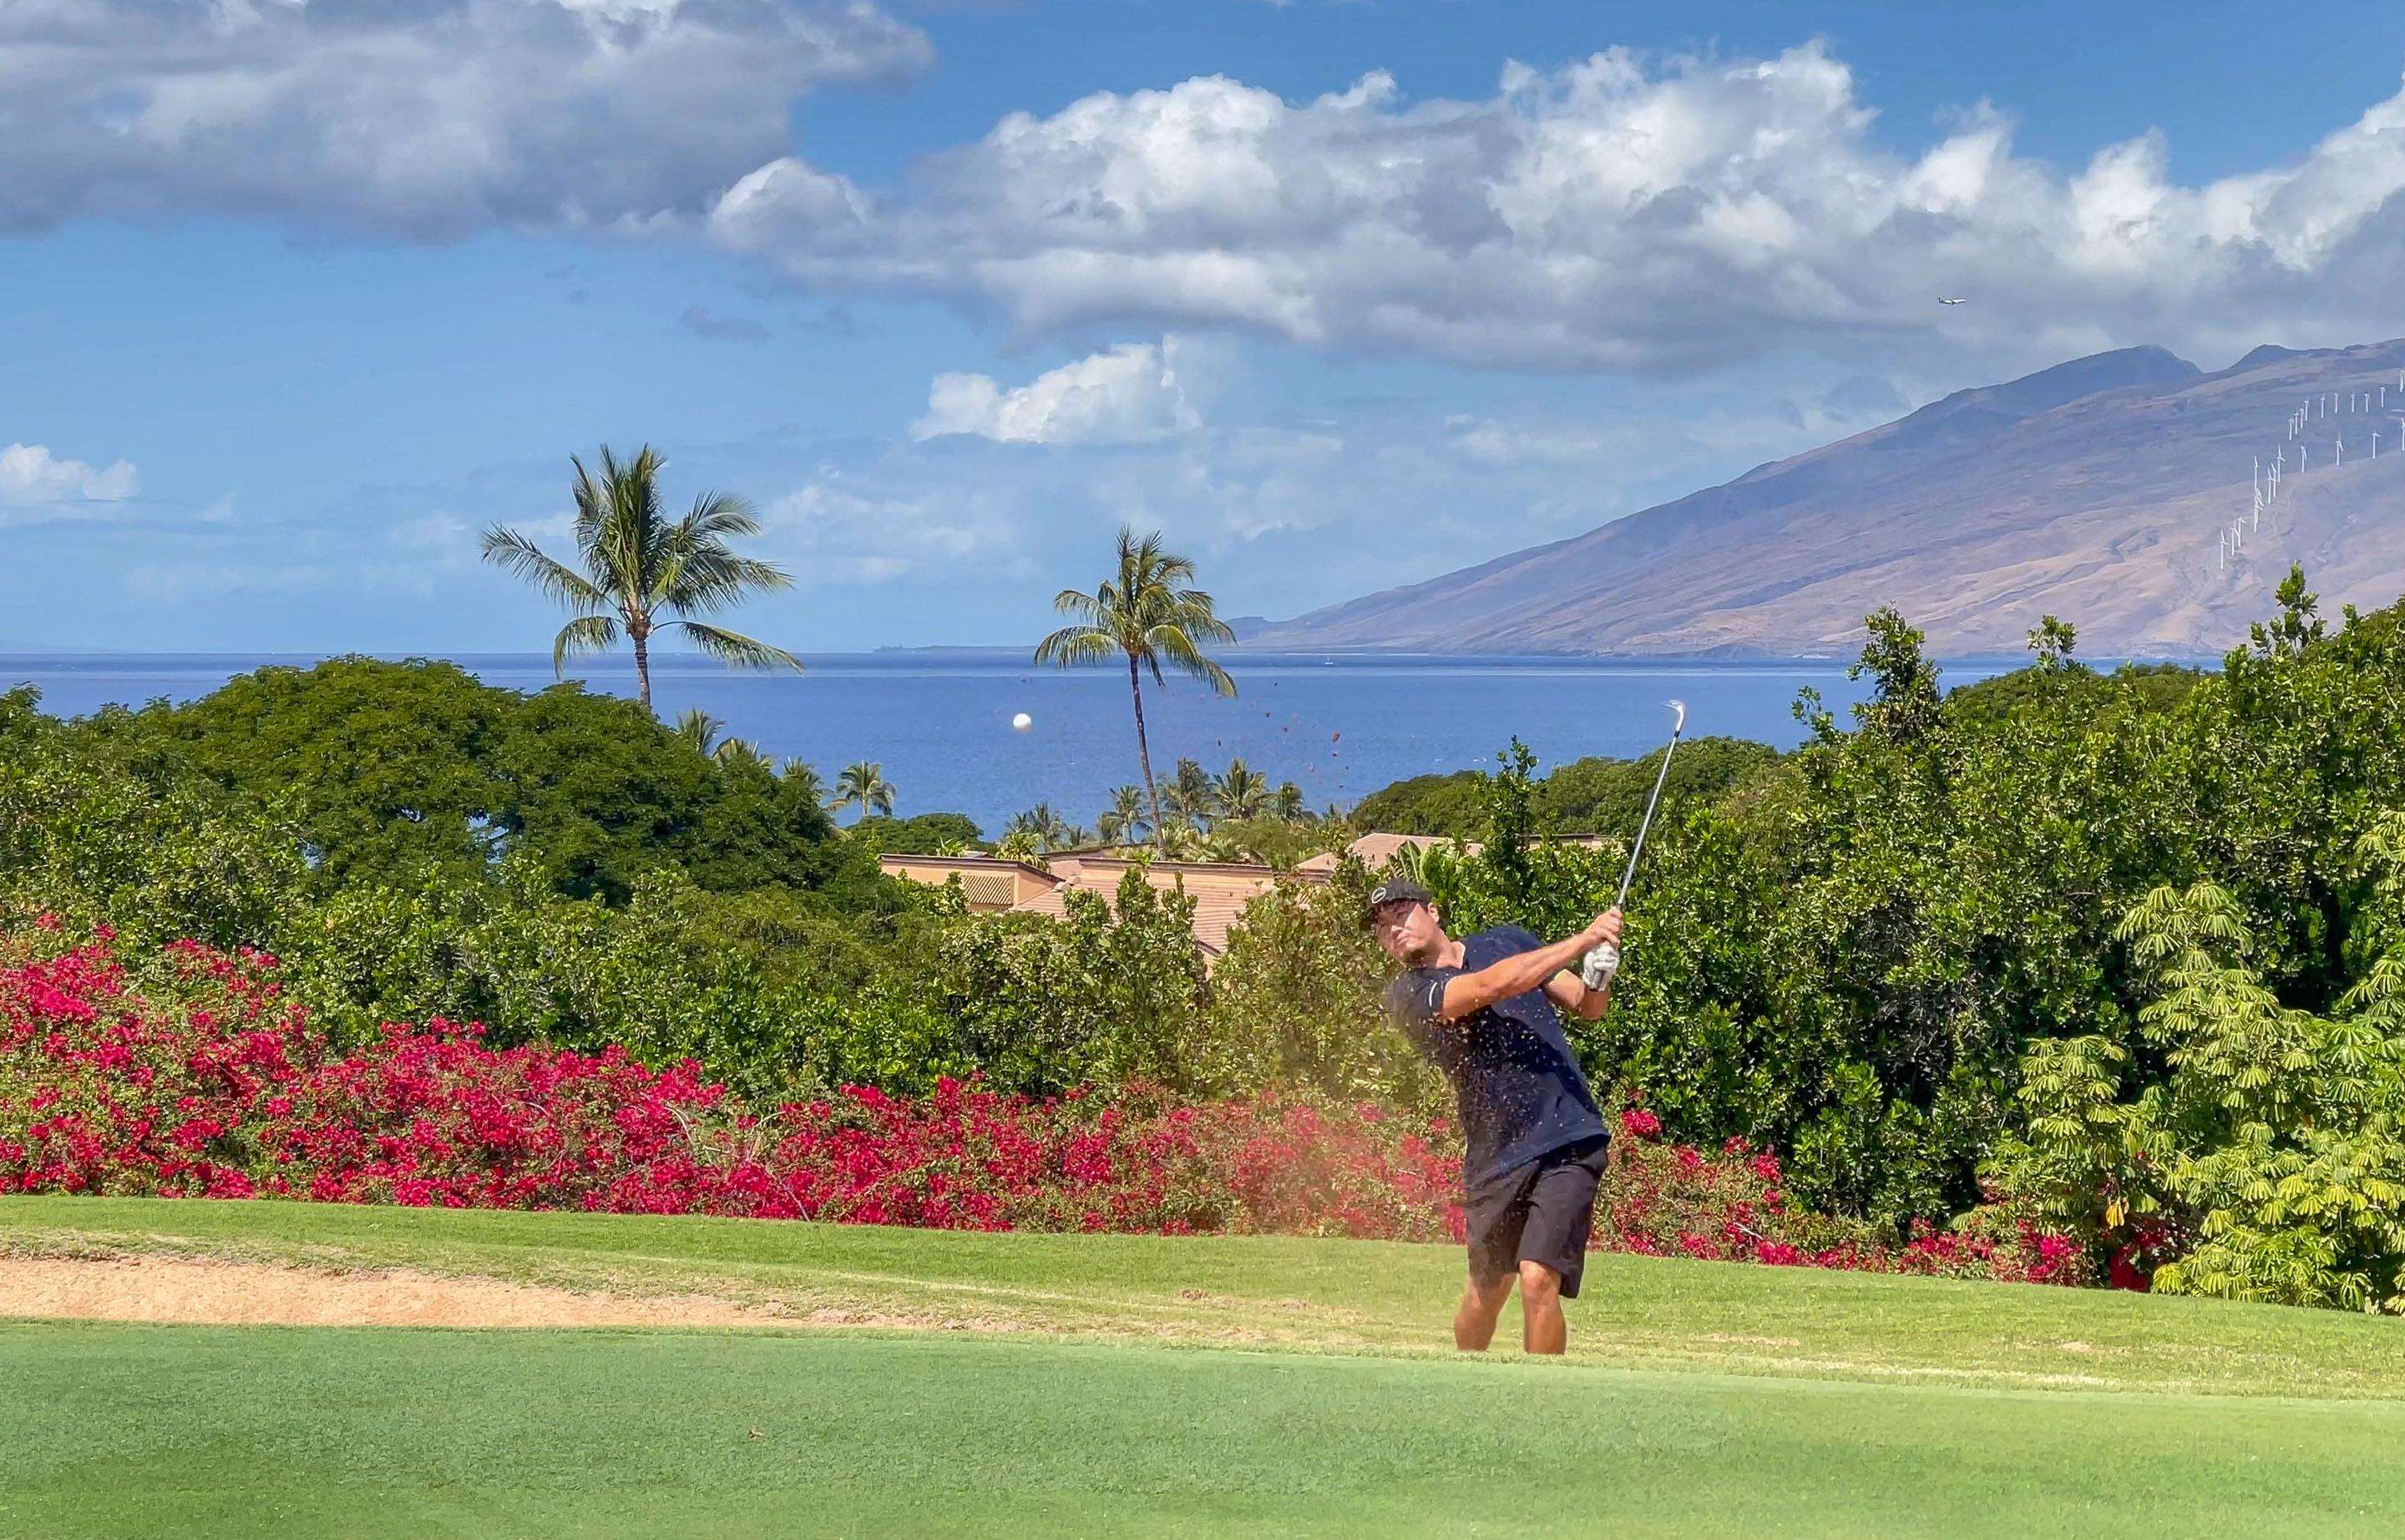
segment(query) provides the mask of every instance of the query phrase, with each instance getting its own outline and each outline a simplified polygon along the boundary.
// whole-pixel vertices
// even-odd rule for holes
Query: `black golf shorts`
[[[1465,1208],[1470,1274],[1483,1282],[1515,1274],[1520,1263],[1534,1261],[1559,1274],[1563,1297],[1577,1297],[1609,1141],[1605,1135],[1554,1150],[1470,1195]]]

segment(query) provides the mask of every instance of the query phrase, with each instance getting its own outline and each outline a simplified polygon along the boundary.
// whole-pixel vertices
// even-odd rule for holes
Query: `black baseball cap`
[[[1433,903],[1433,897],[1426,887],[1408,878],[1393,878],[1381,883],[1371,890],[1365,903],[1362,916],[1364,925],[1373,924],[1379,912],[1390,905],[1406,902]]]

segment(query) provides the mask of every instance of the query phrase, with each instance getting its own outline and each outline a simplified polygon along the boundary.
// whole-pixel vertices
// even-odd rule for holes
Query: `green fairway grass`
[[[989,1235],[782,1222],[287,1204],[41,1197],[0,1199],[0,1251],[138,1251],[307,1264],[329,1268],[397,1267],[638,1293],[698,1293],[794,1312],[1060,1336],[1344,1352],[1445,1352],[1464,1262],[1456,1247],[1292,1238]],[[2405,1322],[2347,1314],[2086,1291],[1597,1255],[1569,1312],[1573,1358],[1624,1366],[2041,1387],[2405,1398]]]
[[[0,1532],[49,1537],[274,1533],[359,1536],[631,1535],[1582,1534],[1637,1526],[1647,1534],[2372,1534],[2405,1521],[2405,1406],[1769,1380],[1512,1362],[1402,1361],[964,1339],[626,1333],[526,1333],[0,1325],[7,1464]]]
[[[425,1272],[737,1300],[808,1321],[858,1317],[943,1330],[475,1331],[0,1322],[0,1535],[1259,1534],[2370,1534],[2405,1526],[2405,1321],[2089,1292],[1597,1256],[1572,1312],[1570,1363],[1451,1354],[1444,1329],[1461,1263],[1456,1249],[1299,1239],[983,1236],[761,1222],[255,1204],[40,1198],[0,1200],[0,1251],[27,1256],[161,1254]]]

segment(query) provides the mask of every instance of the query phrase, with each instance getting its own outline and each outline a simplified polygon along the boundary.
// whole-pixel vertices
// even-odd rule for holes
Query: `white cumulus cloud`
[[[1791,348],[1869,352],[1932,336],[1991,353],[2064,352],[2145,340],[2209,350],[2262,340],[2356,340],[2394,322],[2391,276],[2405,261],[2405,92],[2380,104],[2284,165],[2195,186],[2173,183],[2159,135],[2110,146],[2069,174],[2015,153],[2011,121],[1983,106],[1962,114],[1918,155],[1887,148],[1848,65],[1817,42],[1766,59],[1649,58],[1614,49],[1553,72],[1509,64],[1485,100],[1410,102],[1385,73],[1301,103],[1222,76],[1190,79],[1166,90],[1095,93],[1048,116],[1014,113],[882,198],[788,154],[738,183],[711,215],[715,236],[809,284],[971,297],[999,308],[1025,333],[1132,321],[1251,328],[1313,346],[1523,368],[1695,367]],[[1971,295],[1973,304],[1940,311],[1938,293]]]
[[[42,228],[77,216],[258,215],[433,238],[493,227],[638,227],[701,213],[736,179],[789,148],[792,98],[825,82],[884,77],[919,67],[930,55],[923,36],[862,0],[816,5],[780,0],[4,0],[0,18],[0,230]]]
[[[0,506],[33,507],[87,502],[116,502],[133,497],[139,487],[135,466],[121,459],[102,470],[81,460],[57,459],[46,445],[13,443],[0,449]]]
[[[1151,442],[1198,428],[1202,422],[1178,375],[1175,338],[1159,344],[1125,344],[1042,374],[1024,386],[1006,389],[989,375],[963,373],[940,374],[931,384],[928,413],[912,427],[918,439],[967,433],[1000,442],[1045,445],[1126,444]]]
[[[800,586],[814,587],[851,584],[882,584],[904,578],[1026,576],[1032,571],[1019,550],[1019,534],[1006,510],[974,487],[961,487],[943,497],[861,487],[856,477],[824,467],[820,478],[770,503],[765,512],[763,538],[767,553],[781,560]]]

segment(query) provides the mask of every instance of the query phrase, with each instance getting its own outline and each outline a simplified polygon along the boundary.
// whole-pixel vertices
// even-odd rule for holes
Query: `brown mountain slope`
[[[1850,652],[1867,611],[1892,603],[1925,631],[1943,654],[2017,653],[2043,613],[2075,621],[2089,655],[2190,655],[2225,649],[2271,609],[2271,590],[2294,558],[2328,604],[2386,605],[2405,590],[2405,339],[2340,350],[2258,349],[2229,370],[2209,374],[2159,348],[2132,348],[2073,361],[2009,384],[1960,392],[1899,420],[1572,538],[1270,626],[1247,643],[1259,647],[1630,655],[1811,655]],[[2250,516],[2252,458],[2287,454],[2281,499],[2257,530]],[[2288,415],[2314,396],[2336,394],[2340,406],[2289,441]],[[2243,550],[2226,571],[2217,562],[2216,532],[2240,516],[2250,518]],[[2370,393],[2373,410],[2347,412],[2350,392]]]

